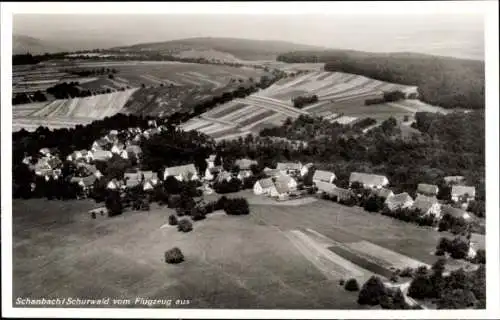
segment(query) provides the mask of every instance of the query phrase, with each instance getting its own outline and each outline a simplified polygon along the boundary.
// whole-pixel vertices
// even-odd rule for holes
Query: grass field
[[[262,197],[252,195],[250,190],[229,196],[247,196],[251,205],[251,214],[247,216],[228,216],[220,212],[211,214],[203,221],[195,222],[193,232],[185,234],[177,232],[176,228],[167,225],[168,217],[172,210],[153,206],[150,212],[127,212],[120,216],[112,218],[98,216],[94,221],[87,212],[96,205],[89,201],[13,200],[13,297],[101,297],[110,296],[133,299],[137,297],[158,298],[172,297],[190,300],[190,304],[181,307],[210,308],[328,308],[337,309],[360,308],[356,303],[356,293],[346,292],[337,282],[342,278],[353,276],[363,280],[375,272],[374,265],[387,267],[405,259],[417,260],[431,265],[437,258],[431,254],[441,234],[431,229],[422,228],[377,214],[367,213],[356,207],[352,208],[321,200],[282,204],[258,202]],[[164,251],[175,246],[179,247],[185,255],[185,262],[179,265],[167,265],[162,260]],[[350,249],[347,254],[334,246]],[[207,201],[215,199],[216,195],[206,196]],[[353,255],[357,250],[363,253]]]

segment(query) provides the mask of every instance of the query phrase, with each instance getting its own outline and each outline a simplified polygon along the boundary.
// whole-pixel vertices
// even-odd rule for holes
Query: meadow
[[[339,309],[360,308],[356,302],[357,294],[345,291],[338,283],[340,279],[353,276],[362,281],[373,273],[373,263],[387,269],[392,264],[412,262],[431,264],[437,259],[431,254],[441,234],[431,229],[422,228],[383,216],[321,200],[279,204],[258,202],[258,197],[248,195],[252,213],[247,216],[228,216],[221,212],[210,213],[205,220],[195,222],[193,232],[181,233],[174,227],[168,225],[168,215],[172,213],[171,209],[153,206],[150,212],[128,212],[113,218],[98,216],[94,221],[86,211],[96,206],[90,201],[50,201],[37,199],[13,201],[13,296],[34,297],[118,297],[132,299],[136,297],[159,298],[170,297],[190,301],[189,305],[176,306],[186,308],[248,308]],[[179,265],[166,265],[163,260],[163,253],[176,245],[185,254],[185,261]],[[354,259],[332,247],[349,247],[351,252],[359,252]],[[248,190],[236,195],[247,195]],[[128,307],[145,307],[132,304]]]

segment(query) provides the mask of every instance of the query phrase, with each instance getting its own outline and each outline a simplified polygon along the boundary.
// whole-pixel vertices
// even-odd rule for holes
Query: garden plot
[[[307,259],[318,269],[324,274],[327,279],[332,280],[355,278],[362,282],[370,277],[371,273],[346,259],[329,250],[325,245],[320,242],[316,241],[304,233],[299,230],[292,230],[285,233],[287,237],[297,249]]]
[[[370,257],[374,259],[378,259],[383,260],[386,264],[386,266],[391,266],[395,268],[402,269],[408,267],[413,268],[417,268],[421,266],[431,267],[427,264],[391,250],[385,248],[364,240],[359,242],[349,243],[346,244],[350,249],[354,251]]]

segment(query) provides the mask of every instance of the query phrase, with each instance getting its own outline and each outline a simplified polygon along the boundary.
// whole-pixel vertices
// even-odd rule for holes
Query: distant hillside
[[[136,45],[113,48],[129,51],[149,51],[161,53],[176,54],[180,54],[185,51],[190,51],[190,56],[193,56],[193,51],[200,50],[204,55],[208,51],[219,51],[221,56],[229,54],[239,59],[246,60],[274,60],[279,54],[292,51],[305,50],[324,50],[327,48],[281,41],[240,39],[234,38],[215,38],[207,37],[205,38],[190,38],[163,42],[136,44]]]
[[[325,71],[333,71],[357,74],[384,81],[418,86],[422,100],[428,103],[450,109],[484,109],[485,103],[484,91],[485,77],[484,61],[462,59],[424,54],[403,52],[399,53],[371,53],[358,51],[338,50],[329,50],[325,51],[301,51],[291,52],[278,56],[277,60],[290,63],[325,62]]]
[[[28,36],[22,35],[13,35],[12,48],[14,54],[24,54],[28,52],[32,54],[57,53],[58,52],[67,51],[67,48],[64,48],[57,44],[47,41]]]

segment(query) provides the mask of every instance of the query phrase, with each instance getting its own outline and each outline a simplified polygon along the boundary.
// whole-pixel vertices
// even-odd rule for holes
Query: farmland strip
[[[233,122],[238,120],[240,117],[245,116],[249,114],[252,114],[257,111],[262,110],[257,107],[252,105],[248,105],[241,109],[229,114],[219,118],[221,120]]]
[[[211,117],[218,118],[240,109],[247,105],[246,104],[240,103],[236,103],[233,101],[216,108],[218,110],[214,109],[204,114]]]
[[[266,118],[272,115],[276,114],[276,112],[270,110],[262,109],[257,112],[249,117],[248,117],[243,120],[238,121],[238,125],[243,126],[247,126]]]

